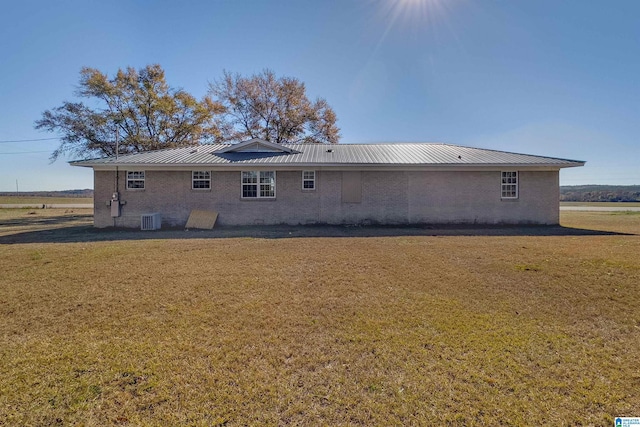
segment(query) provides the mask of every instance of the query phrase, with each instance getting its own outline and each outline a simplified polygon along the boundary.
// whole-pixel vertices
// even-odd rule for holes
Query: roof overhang
[[[100,164],[91,165],[83,164],[72,165],[77,166],[92,167],[97,171],[134,170],[183,171],[204,170],[227,171],[258,170],[273,170],[282,171],[308,169],[317,170],[350,171],[472,171],[503,171],[507,170],[530,171],[557,171],[563,168],[584,166],[585,162],[577,162],[575,164],[547,165],[515,164],[409,164],[402,165],[350,164],[319,164],[315,163],[285,164],[280,165],[271,163],[267,164],[252,163],[234,164],[181,164],[177,165],[159,164],[146,164],[138,163],[110,165]]]

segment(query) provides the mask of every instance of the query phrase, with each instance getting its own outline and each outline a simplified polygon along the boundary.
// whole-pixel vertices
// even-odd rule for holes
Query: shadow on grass
[[[43,230],[19,231],[0,236],[0,244],[43,243],[57,243],[146,240],[161,239],[251,238],[274,239],[318,237],[382,237],[407,236],[578,236],[636,235],[635,234],[572,228],[560,226],[489,226],[467,225],[374,226],[339,226],[323,225],[289,226],[282,225],[268,226],[218,227],[212,230],[165,229],[153,231],[145,231],[113,228],[97,229],[88,224],[72,225],[74,221],[78,223],[78,218],[59,218],[39,222],[30,225],[51,225]],[[28,223],[19,223],[13,225],[29,225]]]
[[[46,226],[57,227],[69,224],[73,225],[78,223],[91,224],[93,220],[93,214],[66,214],[68,215],[46,216],[28,216],[8,219],[0,221],[0,226],[5,227],[33,227]]]

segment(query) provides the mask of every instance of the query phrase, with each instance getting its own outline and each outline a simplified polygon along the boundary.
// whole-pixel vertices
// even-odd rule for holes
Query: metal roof
[[[461,146],[441,143],[395,143],[373,144],[281,144],[288,152],[260,151],[234,151],[233,144],[209,144],[183,148],[160,150],[95,159],[74,161],[69,163],[75,166],[106,168],[118,166],[175,167],[196,167],[205,165],[222,168],[253,166],[288,167],[300,166],[331,167],[427,167],[447,166],[466,168],[471,166],[486,167],[490,166],[563,168],[585,165],[583,161],[572,160]]]

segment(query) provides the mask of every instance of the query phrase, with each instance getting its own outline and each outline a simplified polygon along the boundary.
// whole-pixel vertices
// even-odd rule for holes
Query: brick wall
[[[161,212],[163,226],[184,226],[192,209],[210,210],[219,212],[217,225],[265,224],[310,224],[317,223],[340,224],[367,223],[399,224],[416,223],[557,224],[559,220],[559,184],[557,171],[520,171],[519,176],[519,198],[515,200],[500,200],[500,171],[467,172],[413,171],[361,171],[361,198],[359,203],[344,203],[341,196],[343,172],[322,170],[316,171],[316,191],[303,191],[301,171],[278,171],[276,175],[276,199],[253,200],[241,198],[241,175],[240,171],[212,172],[211,190],[191,190],[191,171],[164,171],[146,170],[144,190],[126,190],[126,171],[119,171],[118,188],[123,205],[120,218],[112,218],[108,204],[115,187],[115,171],[95,171],[95,227],[113,226],[140,228],[140,214]]]

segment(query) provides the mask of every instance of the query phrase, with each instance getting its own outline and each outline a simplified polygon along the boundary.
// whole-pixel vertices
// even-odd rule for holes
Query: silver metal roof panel
[[[380,166],[461,166],[529,166],[554,167],[561,168],[585,165],[582,161],[516,153],[439,143],[397,143],[375,144],[283,144],[282,146],[292,152],[233,151],[234,144],[209,144],[191,147],[161,150],[94,159],[69,162],[75,166],[97,167],[120,166],[166,166],[170,167],[207,165],[234,166],[253,165],[276,166]]]

